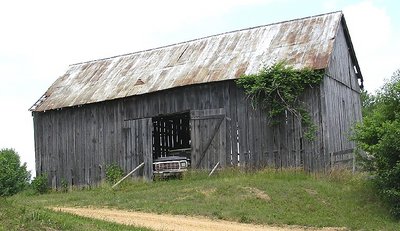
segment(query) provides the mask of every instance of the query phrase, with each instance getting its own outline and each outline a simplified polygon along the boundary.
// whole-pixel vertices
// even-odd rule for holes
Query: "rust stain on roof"
[[[285,60],[296,68],[307,67],[315,69],[323,69],[327,67],[332,50],[337,28],[342,19],[341,11],[327,14],[235,31],[167,46],[139,52],[103,59],[70,65],[66,73],[58,79],[52,85],[30,110],[35,111],[42,111],[98,102],[158,91],[187,85],[235,79],[244,74],[252,74],[258,72],[263,66],[272,64],[280,60]]]

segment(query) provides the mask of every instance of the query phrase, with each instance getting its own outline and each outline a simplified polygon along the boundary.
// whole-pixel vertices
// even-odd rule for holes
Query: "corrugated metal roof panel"
[[[251,28],[217,35],[163,47],[109,58],[71,65],[65,74],[55,81],[40,100],[30,109],[34,111],[42,111],[104,101],[163,90],[187,85],[235,79],[244,73],[249,74],[258,72],[262,67],[284,59],[290,64],[298,68],[307,66],[316,69],[322,69],[327,67],[332,49],[336,31],[342,16],[341,11],[327,14]]]

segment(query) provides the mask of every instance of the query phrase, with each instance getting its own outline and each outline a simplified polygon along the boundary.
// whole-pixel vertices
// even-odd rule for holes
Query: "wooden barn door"
[[[125,148],[125,154],[123,162],[124,163],[125,171],[129,172],[143,162],[145,163],[143,170],[136,174],[137,176],[142,175],[147,179],[151,180],[153,176],[152,139],[153,126],[151,118],[145,118],[143,119],[138,119],[125,121],[125,126],[124,130],[125,142],[124,144]]]
[[[222,107],[221,109],[193,110],[190,112],[191,130],[191,160],[192,168],[211,169],[219,162],[223,166],[225,165],[226,155],[226,120],[225,111]]]

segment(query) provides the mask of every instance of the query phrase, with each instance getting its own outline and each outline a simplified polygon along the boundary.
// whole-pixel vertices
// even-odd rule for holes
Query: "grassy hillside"
[[[254,173],[245,173],[234,170],[227,170],[209,178],[204,173],[191,173],[185,176],[183,180],[158,181],[149,183],[143,182],[127,182],[114,191],[108,185],[92,189],[77,190],[67,193],[56,192],[44,195],[31,195],[24,193],[7,199],[7,203],[13,203],[20,206],[25,205],[36,208],[41,208],[49,206],[80,206],[109,207],[148,212],[193,215],[201,215],[219,219],[232,220],[247,223],[270,224],[284,224],[322,227],[326,226],[337,227],[346,227],[350,229],[377,230],[398,230],[400,222],[391,219],[386,209],[375,195],[371,186],[367,184],[361,175],[354,176],[344,172],[337,172],[330,176],[323,176],[309,175],[302,172],[266,170]],[[75,230],[72,223],[69,229]],[[87,220],[82,218],[75,217],[74,219]],[[57,229],[63,229],[62,225]],[[89,226],[92,221],[88,221]]]

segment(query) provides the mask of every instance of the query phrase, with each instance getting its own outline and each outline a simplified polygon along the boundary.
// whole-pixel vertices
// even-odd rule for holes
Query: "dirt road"
[[[290,226],[284,227],[277,227],[247,224],[218,220],[207,219],[207,218],[172,215],[163,215],[147,213],[108,209],[88,208],[74,208],[56,207],[58,208],[51,208],[56,211],[60,211],[97,219],[100,219],[121,224],[132,225],[143,227],[147,227],[154,230],[173,231],[253,231],[293,231],[316,230],[332,231],[333,230],[344,230],[337,228],[327,228],[319,229]]]

